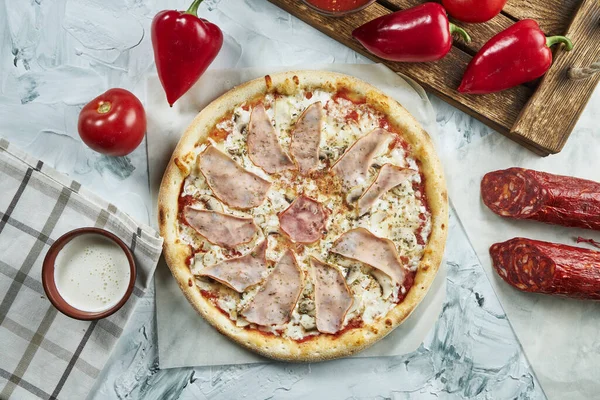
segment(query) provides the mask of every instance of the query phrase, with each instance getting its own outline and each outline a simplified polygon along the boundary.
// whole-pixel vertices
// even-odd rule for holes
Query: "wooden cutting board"
[[[501,14],[484,24],[466,24],[454,21],[469,32],[473,40],[469,45],[456,40],[450,52],[444,59],[429,63],[401,63],[382,60],[368,53],[351,35],[353,29],[377,17],[423,3],[423,0],[379,0],[362,11],[342,17],[326,17],[311,10],[300,0],[268,0],[345,45],[375,61],[383,63],[393,70],[406,75],[418,82],[426,89],[499,132],[543,156],[560,152],[600,78],[600,72],[582,81],[569,79],[567,73],[570,67],[587,67],[600,59],[600,3],[596,0],[509,0]],[[498,93],[483,95],[464,95],[456,91],[467,65],[472,57],[484,43],[494,35],[517,21],[526,18],[535,19],[547,35],[567,35],[576,46],[570,53],[558,48],[554,50],[554,62],[550,70],[539,80]]]

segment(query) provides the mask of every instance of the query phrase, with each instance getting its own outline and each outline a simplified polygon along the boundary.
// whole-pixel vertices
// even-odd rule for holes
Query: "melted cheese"
[[[325,238],[313,245],[301,247],[295,252],[298,263],[305,275],[305,288],[289,322],[283,326],[255,328],[298,340],[317,333],[314,312],[314,294],[309,272],[309,256],[314,256],[330,264],[340,266],[354,297],[354,303],[343,324],[359,316],[367,324],[385,316],[407,290],[378,275],[369,267],[329,252],[333,243],[340,235],[353,228],[364,227],[378,236],[392,240],[397,248],[399,255],[406,258],[411,269],[415,271],[426,247],[417,243],[426,243],[431,230],[430,215],[421,199],[421,194],[413,191],[413,183],[420,184],[421,177],[416,173],[412,179],[389,191],[376,201],[370,212],[359,218],[344,205],[344,194],[339,190],[333,192],[321,190],[332,182],[321,182],[309,177],[300,176],[294,171],[286,171],[279,176],[270,176],[252,163],[247,154],[246,137],[251,110],[243,103],[233,111],[231,118],[219,123],[216,128],[229,133],[224,141],[211,142],[245,168],[272,183],[265,202],[261,206],[245,211],[232,209],[223,204],[225,212],[243,217],[251,216],[262,230],[254,240],[235,249],[238,255],[247,253],[264,238],[268,238],[267,258],[271,269],[290,243],[280,234],[278,215],[301,193],[317,200],[330,211]],[[339,158],[356,140],[378,127],[382,116],[366,104],[355,104],[343,98],[333,99],[331,92],[316,90],[308,100],[303,92],[293,96],[267,95],[264,101],[267,113],[274,123],[282,147],[288,152],[290,141],[290,133],[294,123],[307,106],[320,100],[325,108],[320,150],[321,165],[318,170],[325,170]],[[258,291],[260,285],[251,287],[241,295],[218,283],[205,278],[197,278],[197,284],[201,289],[219,293],[217,304],[240,327],[249,325],[239,313]],[[184,224],[180,224],[180,239],[191,246],[196,254],[190,268],[195,275],[205,266],[212,265],[234,255],[224,249],[209,243]],[[367,185],[376,177],[376,169],[386,163],[419,170],[417,162],[402,148],[398,147],[375,159]],[[195,168],[185,180],[181,196],[210,196],[211,192],[200,172]],[[358,117],[354,120],[346,118],[349,112]],[[204,145],[197,148],[196,155],[204,149]],[[366,187],[357,189],[361,193]],[[415,235],[421,235],[420,242]]]

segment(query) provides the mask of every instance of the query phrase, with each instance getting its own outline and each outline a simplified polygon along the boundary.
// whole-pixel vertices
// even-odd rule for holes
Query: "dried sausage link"
[[[518,219],[528,219],[570,227],[577,227],[600,230],[600,183],[572,177],[556,175],[520,168],[511,168],[505,170],[493,171],[484,176],[481,183],[481,194],[483,202],[495,213],[501,216]]]
[[[494,267],[499,276],[512,286],[522,291],[540,293],[561,295],[585,299],[600,299],[600,252],[576,247],[522,238],[515,238],[505,242],[493,244],[490,248],[490,253]]]

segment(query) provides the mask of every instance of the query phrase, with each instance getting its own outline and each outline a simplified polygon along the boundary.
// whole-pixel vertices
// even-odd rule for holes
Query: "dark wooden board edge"
[[[575,44],[574,49],[570,52],[559,50],[555,52],[554,63],[523,110],[512,129],[512,134],[526,141],[535,143],[543,150],[551,154],[559,153],[566,143],[576,123],[584,109],[600,79],[600,73],[585,80],[568,80],[567,73],[570,66],[585,67],[600,59],[600,7],[597,0],[584,0],[574,18],[566,34]]]
[[[541,28],[548,36],[562,34],[566,31],[582,2],[582,0],[508,0],[502,13],[517,20],[528,19],[526,18],[537,20]]]

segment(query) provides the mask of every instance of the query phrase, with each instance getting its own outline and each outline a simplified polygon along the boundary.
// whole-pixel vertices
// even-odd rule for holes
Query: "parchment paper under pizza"
[[[447,230],[448,200],[442,169],[428,135],[402,106],[373,87],[351,76],[319,71],[297,71],[262,77],[233,89],[206,107],[182,136],[165,173],[159,196],[159,223],[165,242],[165,257],[175,279],[194,308],[219,331],[244,346],[268,357],[294,361],[314,361],[347,356],[376,342],[405,320],[426,294],[442,259]]]

